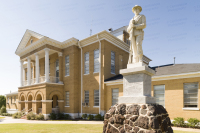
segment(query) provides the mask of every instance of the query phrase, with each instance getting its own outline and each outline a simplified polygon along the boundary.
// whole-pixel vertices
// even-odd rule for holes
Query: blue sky
[[[36,0],[32,1],[28,0],[24,0],[10,1],[0,0],[0,43],[1,47],[0,52],[1,61],[0,70],[0,84],[1,82],[0,94],[8,93],[11,91],[17,91],[18,87],[20,84],[20,66],[19,57],[15,55],[15,51],[23,36],[26,28],[59,41],[64,41],[72,37],[74,37],[80,40],[90,36],[90,31],[91,27],[94,34],[110,28],[116,29],[129,24],[130,19],[134,16],[131,10],[134,5],[141,5],[144,10],[140,13],[145,15],[147,20],[147,27],[144,29],[145,33],[143,45],[144,54],[153,60],[150,64],[150,66],[155,66],[173,63],[173,57],[176,57],[176,63],[200,63],[199,59],[200,55],[200,0],[194,0],[190,1],[186,0],[169,0],[165,1],[155,0],[96,0],[43,0]]]

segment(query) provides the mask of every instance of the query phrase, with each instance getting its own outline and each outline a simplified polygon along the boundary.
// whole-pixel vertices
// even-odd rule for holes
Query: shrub
[[[199,120],[195,118],[190,118],[186,121],[188,121],[188,126],[194,128],[199,125],[200,120]]]
[[[36,120],[44,120],[44,115],[40,113],[39,115],[36,115]]]
[[[179,117],[176,118],[175,117],[173,122],[171,122],[175,125],[173,126],[178,126],[182,127],[185,126],[184,119],[185,118]]]
[[[88,115],[88,120],[93,120],[94,118],[94,116],[92,115]]]
[[[57,119],[64,119],[65,115],[62,113],[58,113],[57,115]]]
[[[0,112],[2,113],[0,114],[6,113],[6,107],[3,105]]]
[[[69,114],[65,114],[64,116],[64,120],[65,118],[66,120],[71,119],[71,116]]]
[[[5,116],[12,116],[12,114],[7,113],[3,113],[0,115]]]
[[[104,114],[101,118],[101,120],[105,121],[104,120]]]
[[[101,120],[102,117],[101,114],[98,114],[94,116],[95,120]]]
[[[35,115],[32,111],[31,113],[27,114],[27,120],[35,120],[36,118],[36,113]]]
[[[82,114],[82,118],[85,119],[87,118],[87,114]]]
[[[22,117],[22,113],[20,112],[16,112],[18,113],[15,113],[11,116],[15,119],[18,119]]]
[[[54,120],[56,120],[56,114],[54,113],[50,113],[49,118],[49,119]]]

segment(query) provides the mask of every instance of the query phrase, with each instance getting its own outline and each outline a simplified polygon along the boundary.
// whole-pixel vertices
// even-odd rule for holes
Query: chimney
[[[174,57],[174,66],[175,64],[175,58],[177,57]]]

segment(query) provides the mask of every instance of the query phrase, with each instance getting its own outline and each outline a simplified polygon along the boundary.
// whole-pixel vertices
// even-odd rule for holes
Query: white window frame
[[[85,103],[89,103],[89,90],[86,90],[84,91],[84,101]],[[88,93],[88,96],[86,96],[87,95],[86,92]],[[88,100],[86,101],[86,100]],[[88,99],[87,99],[88,98]],[[87,102],[88,101],[88,102]]]
[[[193,82],[189,83],[184,83],[183,86],[183,110],[199,110],[198,105],[198,99],[199,87],[199,83],[197,82]],[[191,83],[197,84],[197,98],[196,96],[197,100],[197,104],[196,102],[197,106],[198,107],[185,107],[185,92],[184,94],[185,89],[184,85],[187,84],[193,84]]]
[[[111,74],[115,74],[115,52],[113,51],[111,51]],[[112,59],[112,52],[114,55],[114,59]],[[114,66],[114,70],[112,70],[113,64]]]
[[[163,84],[159,85],[154,85],[154,92],[153,90],[154,94],[154,98],[155,96],[155,86],[164,86],[164,94],[163,95],[164,99],[164,103],[163,107],[165,107],[165,85]]]
[[[99,65],[99,61],[100,63],[99,59],[99,49],[95,49],[97,50],[94,50],[94,73],[99,73],[99,68],[100,70]],[[98,50],[98,53],[95,52],[97,52]],[[98,56],[96,56],[97,54]]]
[[[113,106],[118,103],[119,93],[119,88],[114,88],[110,91],[113,91],[111,93],[112,97],[112,106]],[[113,90],[118,90],[118,92],[117,103],[114,103],[113,100],[114,102]]]
[[[90,73],[89,64],[89,52],[86,52],[84,55],[84,74],[86,75]],[[88,56],[88,60],[86,60],[87,57],[85,56]]]
[[[65,76],[69,76],[70,74],[70,64],[69,66],[70,60],[69,55],[68,55],[66,56],[65,57]]]
[[[67,92],[66,90],[65,95],[66,100],[65,107],[69,107],[70,105],[69,100],[70,102],[70,94],[68,90]]]
[[[94,90],[94,107],[99,107],[99,90]],[[95,102],[95,99],[98,98],[98,102]],[[96,104],[96,105],[95,106],[95,104]]]

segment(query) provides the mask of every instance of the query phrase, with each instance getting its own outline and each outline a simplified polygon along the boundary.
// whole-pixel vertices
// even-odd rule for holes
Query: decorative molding
[[[54,100],[40,100],[43,102],[52,102]]]
[[[40,100],[32,100],[32,102],[43,102]]]
[[[63,53],[62,52],[58,52],[58,55],[59,57],[63,55]]]
[[[64,100],[56,100],[59,102],[64,102]]]
[[[26,103],[31,102],[33,101],[24,101]]]
[[[199,110],[199,108],[181,108],[184,110]]]

